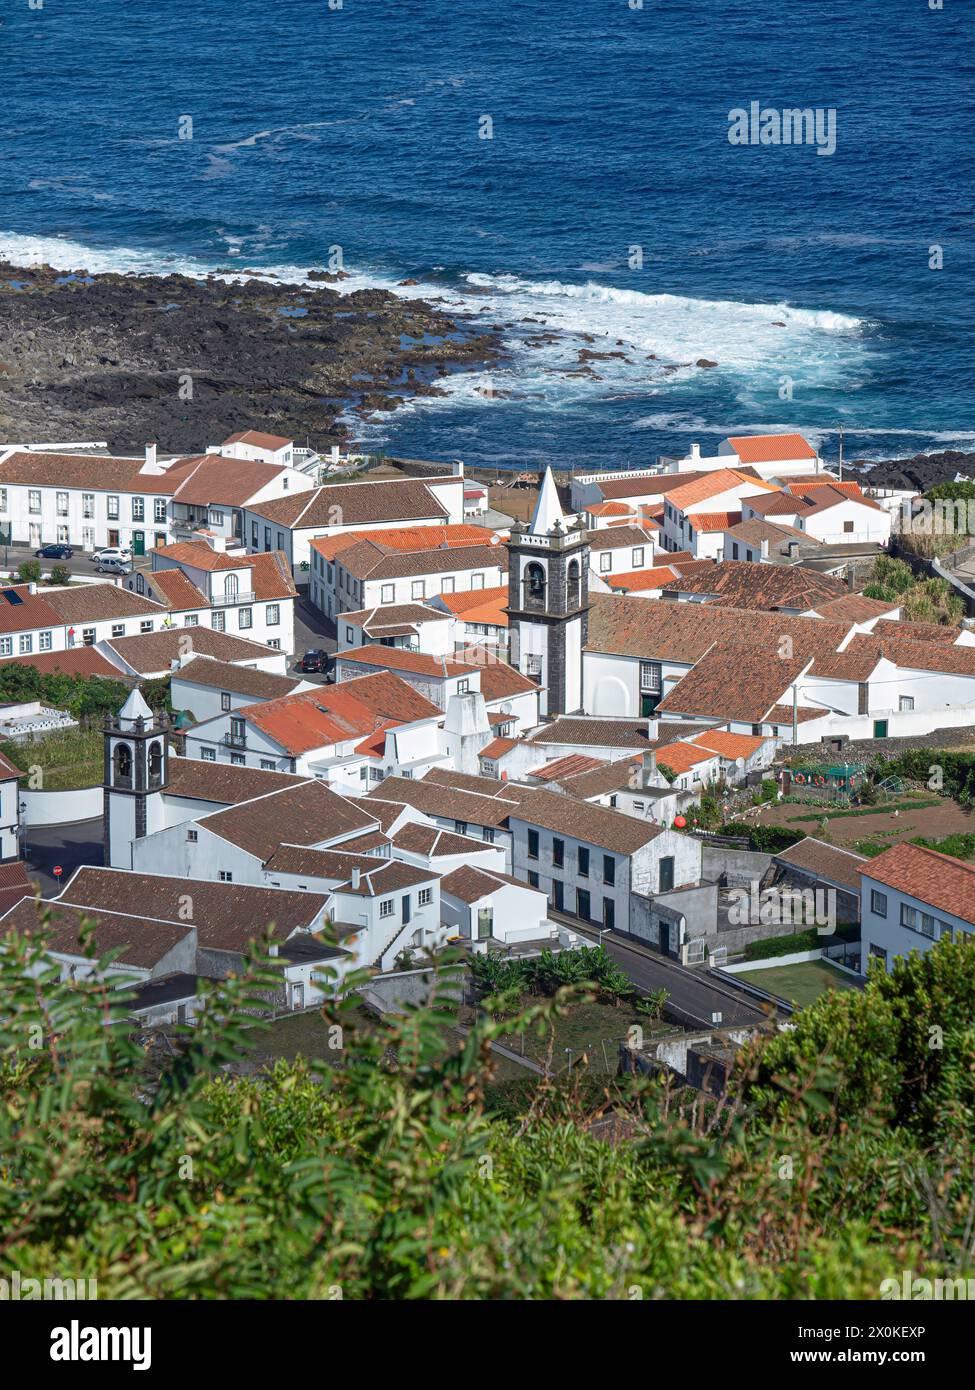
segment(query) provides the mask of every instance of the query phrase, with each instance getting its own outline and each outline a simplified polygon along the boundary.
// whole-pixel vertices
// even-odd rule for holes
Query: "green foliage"
[[[663,1010],[669,998],[669,993],[664,987],[660,987],[634,999],[634,1006],[637,1012],[653,1020],[658,1020],[662,1016]]]
[[[552,995],[567,986],[595,985],[602,992],[620,1001],[634,993],[629,979],[602,947],[555,952],[545,949],[537,957],[519,958],[504,958],[492,953],[472,957],[471,972],[476,989],[481,996],[503,996],[514,1000],[525,993]]]
[[[55,564],[52,568],[48,582],[53,586],[62,585],[66,585],[70,580],[70,572],[66,565],[60,564]]]
[[[120,681],[54,672],[41,673],[36,666],[24,663],[11,663],[0,667],[0,701],[39,700],[54,707],[66,710],[76,719],[101,719],[105,713],[118,713],[129,693],[129,687]],[[147,687],[160,682],[148,682]]]
[[[910,843],[967,861],[975,859],[975,833],[964,833],[956,832],[939,839],[917,836],[910,839]],[[892,847],[892,842],[862,840],[855,843],[856,851],[868,857],[875,857]]]
[[[879,779],[891,776],[897,776],[921,783],[966,806],[975,805],[975,752],[920,748],[906,751],[894,759],[878,759],[871,767],[871,774]]]
[[[815,926],[792,934],[766,938],[747,944],[744,951],[745,960],[771,959],[780,956],[820,949],[824,943],[824,939]],[[856,940],[859,936],[859,927],[838,925],[835,935],[843,938]]]
[[[42,567],[40,562],[36,558],[22,561],[17,570],[18,581],[23,584],[40,582],[42,575]]]
[[[261,1036],[263,1001],[280,976],[261,950],[241,977],[209,985],[197,1028],[176,1033],[173,1049],[147,1051],[141,1034],[125,1023],[126,996],[92,978],[62,982],[44,959],[40,938],[8,933],[0,960],[0,1228],[5,1264],[27,1277],[96,1277],[100,1298],[589,1299],[741,1298],[876,1298],[881,1280],[900,1270],[964,1272],[969,1237],[975,1061],[975,968],[970,945],[941,945],[858,991],[829,992],[796,1017],[794,1030],[756,1040],[733,1075],[732,1097],[721,1104],[682,1105],[660,1080],[627,1077],[601,1085],[574,1073],[490,1106],[491,1040],[511,1026],[482,1018],[458,1041],[452,980],[442,980],[422,1005],[363,1027],[357,995],[324,1009],[326,1023],[343,1029],[340,1064],[284,1063],[246,1078],[229,1073]],[[592,1127],[610,1113],[627,1122],[630,1136],[610,1145]],[[533,1028],[561,1006],[560,995],[534,1003],[518,1023]]]
[[[778,853],[805,838],[804,832],[792,830],[783,826],[753,824],[742,821],[727,822],[724,828],[724,833],[730,836],[745,837],[749,840],[748,848],[753,851],[767,853]]]
[[[673,784],[678,774],[665,763],[658,763],[657,770],[669,786]]]
[[[947,580],[939,578],[923,578],[916,576],[907,562],[885,555],[877,557],[871,579],[864,590],[865,596],[901,606],[909,621],[935,623],[955,627],[959,624],[964,613],[964,604]],[[947,543],[947,548],[951,549],[955,541],[942,537]],[[930,545],[926,548],[934,554]]]

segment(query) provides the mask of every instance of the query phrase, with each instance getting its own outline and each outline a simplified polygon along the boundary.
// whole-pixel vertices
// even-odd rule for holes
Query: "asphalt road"
[[[101,865],[103,861],[103,823],[100,817],[92,820],[55,826],[28,828],[22,842],[22,854],[29,876],[41,885],[42,892],[46,897],[59,892],[80,865]],[[56,865],[64,869],[59,882],[52,871]]]
[[[44,578],[49,576],[53,567],[57,565],[64,565],[71,574],[97,576],[96,566],[92,561],[80,548],[76,548],[73,556],[69,559],[64,560],[44,559],[40,561]],[[0,570],[9,571],[14,574],[22,562],[35,559],[35,549],[25,544],[0,545]],[[133,568],[149,567],[150,560],[148,556],[133,557]],[[109,581],[116,576],[107,574],[102,577]]]
[[[719,983],[701,970],[691,970],[668,958],[637,945],[631,945],[604,931],[602,941],[604,949],[620,966],[637,987],[647,991],[663,988],[667,991],[669,999],[677,1008],[699,1020],[703,1027],[761,1024],[768,1021],[768,1015],[755,1003],[729,983]],[[572,929],[598,943],[599,933],[580,924],[577,919],[553,912],[549,914]],[[712,1016],[721,1013],[721,1025],[712,1024]]]
[[[319,649],[333,655],[337,646],[336,625],[311,605],[306,596],[300,595],[295,605],[294,622],[294,653],[292,664],[293,670],[306,651]],[[300,673],[303,679],[318,683],[325,683],[327,675],[315,673]]]

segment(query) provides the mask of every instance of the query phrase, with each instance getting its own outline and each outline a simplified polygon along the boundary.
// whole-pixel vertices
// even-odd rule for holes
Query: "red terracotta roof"
[[[975,927],[975,866],[948,855],[902,841],[864,864],[859,871],[863,877],[901,892],[935,909],[962,919]]]
[[[782,433],[765,435],[729,437],[728,443],[743,463],[755,464],[797,459],[815,459],[816,453],[799,433]]]

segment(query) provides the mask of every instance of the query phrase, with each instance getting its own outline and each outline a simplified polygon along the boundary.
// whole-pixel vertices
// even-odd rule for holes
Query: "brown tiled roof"
[[[404,479],[327,485],[304,493],[259,503],[250,509],[258,515],[284,526],[300,528],[370,525],[391,521],[445,519],[450,515],[423,480]]]
[[[502,827],[519,803],[516,799],[482,794],[438,782],[429,775],[421,780],[388,777],[366,796],[363,803],[368,807],[373,800],[390,801],[409,806],[430,815],[472,824],[491,827]]]
[[[474,646],[456,652],[457,659],[468,664],[468,669],[477,670],[480,675],[480,690],[487,705],[508,699],[518,694],[539,691],[537,684],[507,663],[496,658],[486,648]]]
[[[629,497],[656,496],[665,495],[687,482],[709,476],[706,470],[697,472],[669,473],[640,477],[628,477],[624,472],[618,477],[601,481],[596,484],[604,500],[624,499]]]
[[[813,837],[808,837],[774,855],[776,862],[808,872],[830,883],[850,889],[859,895],[860,881],[860,867],[868,862],[865,856],[827,844]]]
[[[844,502],[852,502],[883,513],[885,509],[872,499],[862,495],[851,496],[845,491],[830,484],[817,488],[812,488],[804,492],[803,499],[808,505],[802,515],[807,516],[818,514]]]
[[[300,678],[276,674],[258,669],[221,661],[201,655],[196,655],[183,665],[176,674],[182,680],[207,687],[254,697],[266,701],[291,694],[300,683]]]
[[[536,768],[531,769],[525,776],[547,782],[557,782],[581,773],[606,767],[606,761],[579,754],[568,754],[554,759]]]
[[[121,965],[150,970],[193,930],[186,922],[151,920],[154,916],[150,904],[134,915],[124,915],[63,905],[58,901],[44,900],[40,910],[48,916],[48,922],[42,922],[35,899],[27,897],[20,900],[0,922],[0,934],[14,929],[33,935],[46,931],[49,949],[62,954],[82,956],[84,950],[78,938],[84,926],[93,931],[96,959],[109,951],[119,951],[115,961]],[[187,884],[184,879],[181,886],[185,892]]]
[[[163,603],[169,611],[180,612],[207,609],[210,605],[208,599],[192,582],[182,570],[174,568],[154,571],[145,576],[145,581],[151,589],[157,601]]]
[[[92,646],[80,646],[59,653],[55,651],[35,653],[29,656],[0,658],[0,666],[11,665],[33,666],[43,674],[57,673],[72,676],[97,676],[118,680],[133,679],[125,676]]]
[[[393,836],[393,843],[397,849],[433,857],[451,855],[476,853],[490,847],[483,842],[431,825],[412,822],[401,827]]]
[[[314,780],[213,813],[199,821],[199,825],[265,862],[285,841],[312,846],[350,834],[374,828],[377,819],[368,811],[365,798],[354,802],[340,795],[321,781]]]
[[[350,547],[362,541],[374,542],[387,550],[404,550],[409,551],[468,545],[498,544],[498,535],[486,528],[468,523],[454,523],[400,527],[383,527],[341,532],[325,537],[312,538],[309,543],[325,560],[330,561]]]
[[[283,466],[266,462],[207,454],[192,460],[198,465],[187,479],[176,490],[174,496],[177,501],[199,506],[218,505],[242,507],[258,492],[284,472]]]
[[[807,650],[812,654],[836,649],[849,631],[849,625],[816,618],[755,610],[745,612],[736,608],[695,602],[613,595],[591,594],[588,650],[686,664],[694,664],[713,643],[736,643],[746,646],[759,646],[774,654],[783,636],[791,637],[795,650]],[[779,567],[746,563],[744,569],[774,570]]]
[[[268,795],[273,792],[307,784],[309,779],[305,777],[229,764],[205,762],[197,759],[171,756],[168,763],[168,780],[166,792],[170,796],[234,805]]]
[[[765,517],[789,515],[797,516],[806,514],[809,508],[804,497],[779,491],[773,494],[758,495],[744,499],[743,506]]]
[[[62,623],[70,625],[86,622],[133,617],[154,617],[165,618],[167,610],[164,606],[136,593],[110,583],[80,585],[48,591],[47,598]]]
[[[341,743],[376,732],[379,717],[352,696],[344,695],[334,687],[330,690],[317,688],[309,691],[303,691],[244,707],[238,711],[238,716],[259,729],[292,756]]]
[[[541,744],[572,744],[584,746],[638,749],[650,747],[647,718],[641,720],[562,716],[549,723],[542,725],[531,733],[528,741]]]
[[[18,451],[5,460],[0,467],[0,484],[18,484],[32,486],[155,495],[170,495],[181,480],[185,478],[187,460],[177,460],[173,467],[162,474],[140,473],[145,465],[145,457],[125,458],[112,456],[47,452]]]
[[[667,492],[667,496],[672,505],[685,512],[702,501],[717,497],[746,483],[756,492],[767,491],[778,491],[773,486],[730,467],[711,470],[699,475],[681,475],[687,480]]]
[[[381,671],[342,682],[343,689],[368,708],[380,719],[407,723],[423,719],[440,717],[441,712],[438,707],[428,700],[406,681],[389,671]]]
[[[589,532],[589,547],[592,552],[624,548],[628,546],[638,547],[647,547],[653,544],[653,536],[639,527],[626,525],[617,527],[609,527]]]
[[[279,600],[297,596],[297,588],[284,552],[277,550],[256,553],[250,557],[253,564],[253,578],[255,598],[258,602]]]
[[[367,897],[380,897],[422,884],[428,884],[440,878],[439,874],[429,868],[416,866],[392,859],[378,861],[373,857],[369,870],[361,872],[358,884],[354,885],[350,878],[335,891]]]
[[[323,850],[288,844],[283,844],[274,850],[264,867],[268,873],[281,873],[321,878],[338,884],[346,880],[354,869],[369,870],[375,866],[377,858],[358,851],[336,850]]]
[[[367,633],[404,625],[416,625],[429,621],[445,621],[448,615],[421,603],[405,603],[403,604],[378,605],[368,609],[342,612],[339,616],[340,622],[361,628]]]
[[[524,891],[529,888],[527,884],[502,872],[473,865],[466,865],[457,868],[441,879],[441,892],[470,905],[496,892],[498,888],[507,885],[514,886]]]
[[[689,741],[695,745],[716,752],[722,757],[729,760],[746,759],[758,751],[766,740],[763,736],[741,734],[715,729],[692,736]]]
[[[699,534],[727,530],[741,521],[741,510],[731,511],[697,512],[688,514],[686,518],[693,530]]]
[[[905,842],[901,842],[867,862],[860,871],[864,877],[901,892],[939,911],[946,912],[975,926],[975,866],[951,856]]]
[[[164,670],[189,653],[186,648],[188,642],[191,652],[229,662],[253,662],[273,655],[271,650],[261,644],[202,626],[190,628],[173,628],[151,633],[110,640],[105,644],[136,672],[145,675]]]
[[[771,707],[782,700],[792,681],[798,677],[809,663],[808,656],[783,659],[761,650],[745,649],[738,645],[717,645],[708,652],[677,684],[658,706],[659,711],[756,723],[762,722]]]
[[[682,576],[676,583],[667,587],[666,592],[714,595],[716,604],[726,607],[767,610],[784,607],[809,609],[820,603],[849,594],[845,582],[799,565],[790,566],[770,565],[746,561],[724,560],[711,569],[694,575]]]
[[[659,748],[657,756],[658,767],[665,767],[677,776],[719,756],[715,751],[704,748],[697,744],[680,741]]]
[[[0,633],[7,633],[57,627],[62,621],[58,612],[52,606],[46,597],[30,593],[28,585],[15,584],[0,586]]]
[[[898,608],[899,604],[869,598],[862,594],[849,593],[815,605],[815,612],[826,619],[855,623],[862,623]]]
[[[34,883],[28,878],[23,861],[17,860],[12,862],[0,865],[0,917],[24,897],[33,897],[36,891]],[[13,769],[17,776],[21,775],[18,769]]]
[[[337,653],[336,661],[340,663],[350,663],[379,668],[393,672],[398,671],[442,679],[446,676],[451,678],[466,675],[468,667],[451,658],[443,658],[403,648],[394,648],[377,645],[368,644]]]
[[[505,547],[468,545],[416,551],[388,551],[371,541],[363,541],[340,553],[337,563],[356,579],[382,580],[493,568],[507,569],[507,552]]]
[[[957,643],[962,631],[959,627],[932,623],[913,622],[908,620],[897,620],[881,618],[873,629],[874,635],[878,637],[890,636],[895,637],[902,636],[911,640],[940,642],[949,645]]]
[[[581,802],[567,794],[538,789],[532,791],[509,813],[512,818],[562,834],[611,852],[627,855],[632,854],[663,832],[661,828],[590,802]]]
[[[730,437],[727,441],[743,463],[753,464],[798,459],[815,459],[817,453],[799,433],[783,433],[763,435]]]
[[[296,929],[310,927],[327,902],[327,896],[305,891],[288,891],[245,884],[231,884],[195,879],[86,866],[76,871],[57,901],[85,908],[139,916],[143,913],[197,928],[199,947],[233,952],[246,950],[249,942],[263,937],[266,929],[273,926],[273,939],[281,941]]]
[[[753,546],[759,545],[763,540],[767,540],[770,546],[786,548],[791,541],[799,541],[812,546],[819,544],[816,540],[797,528],[785,523],[773,523],[753,517],[746,521],[740,521],[727,529],[727,534],[733,541],[738,540]]]
[[[268,450],[276,451],[294,443],[293,439],[255,430],[249,430],[231,435],[224,443],[228,444],[243,443]]]
[[[519,740],[515,738],[496,737],[479,751],[479,757],[493,760],[501,757],[517,745]]]
[[[203,540],[176,542],[153,549],[153,555],[208,572],[217,572],[251,567],[255,557],[234,555],[216,550]]]

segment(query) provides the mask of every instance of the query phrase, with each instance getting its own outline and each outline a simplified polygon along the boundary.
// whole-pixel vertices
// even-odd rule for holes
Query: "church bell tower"
[[[508,606],[511,663],[541,687],[540,710],[546,716],[582,711],[583,702],[582,654],[588,638],[588,597],[589,549],[588,532],[582,527],[568,527],[551,470],[547,468],[530,526],[512,525],[509,541]]]
[[[133,689],[117,716],[106,716],[104,732],[104,854],[106,867],[132,868],[132,842],[165,827],[163,793],[168,783],[168,738],[170,727],[169,716],[163,711],[153,713],[138,689]]]

